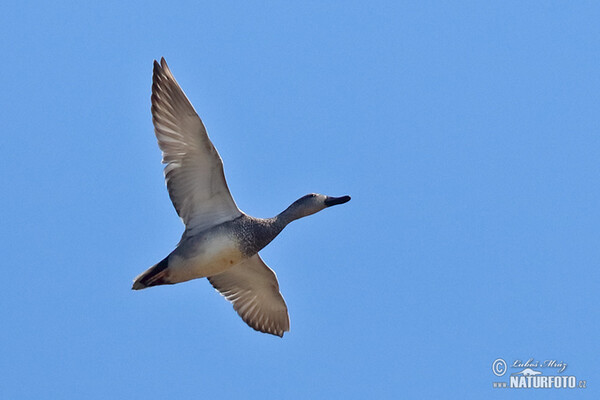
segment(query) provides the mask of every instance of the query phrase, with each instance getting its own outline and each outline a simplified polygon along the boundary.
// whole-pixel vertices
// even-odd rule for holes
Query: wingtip
[[[161,68],[162,66],[163,70],[171,72],[170,71],[170,70],[164,57],[161,57]]]
[[[164,57],[161,57],[159,62],[156,58],[153,62],[153,66],[155,70],[158,69],[168,69],[168,66]]]
[[[166,61],[164,57],[160,57],[160,62],[156,60],[154,60],[153,67],[153,72],[154,76],[163,76],[167,77],[171,79],[175,79],[174,78]]]
[[[263,333],[281,338],[283,338],[286,331],[279,331],[267,330],[252,328],[256,331]]]
[[[264,333],[269,333],[278,337],[283,338],[285,333],[290,331],[289,326],[289,325],[278,331],[272,331],[266,332]]]

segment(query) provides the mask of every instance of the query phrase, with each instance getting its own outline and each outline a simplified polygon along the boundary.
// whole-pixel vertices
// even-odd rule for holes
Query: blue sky
[[[0,46],[3,58],[0,93],[3,163],[0,230],[3,252],[2,328],[0,332],[0,397],[17,399],[196,398],[564,398],[565,390],[494,389],[492,367],[493,360],[555,360],[569,363],[565,373],[588,381],[588,389],[567,391],[574,398],[598,398],[598,365],[600,257],[600,61],[600,7],[594,2],[301,2],[109,2],[3,2],[0,6]],[[137,292],[129,290],[133,277],[171,252],[184,229],[168,198],[150,116],[151,61],[164,56],[202,118],[222,157],[229,186],[240,208],[252,215],[269,218],[306,193],[351,194],[353,201],[293,223],[260,254],[277,274],[291,316],[291,331],[282,339],[252,331],[204,279]]]

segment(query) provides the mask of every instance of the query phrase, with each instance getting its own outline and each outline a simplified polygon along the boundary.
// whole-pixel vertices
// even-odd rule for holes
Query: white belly
[[[211,239],[201,238],[186,244],[171,254],[169,258],[168,275],[168,280],[173,283],[183,282],[188,280],[210,276],[218,274],[237,264],[243,260],[243,256],[235,244],[229,237],[220,235]]]

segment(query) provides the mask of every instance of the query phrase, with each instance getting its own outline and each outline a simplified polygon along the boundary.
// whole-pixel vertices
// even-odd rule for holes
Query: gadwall
[[[275,217],[266,219],[252,217],[239,210],[230,193],[225,179],[222,160],[209,138],[202,122],[162,57],[160,64],[154,61],[151,107],[155,132],[163,158],[165,179],[169,195],[176,210],[185,225],[185,230],[177,247],[164,259],[135,278],[132,289],[137,290],[153,286],[178,283],[205,277],[229,301],[240,316],[248,325],[256,330],[282,337],[285,331],[289,331],[289,318],[286,304],[281,294],[275,273],[263,261],[258,253],[278,235],[286,225],[295,220],[315,213],[327,207],[350,201],[350,196],[334,197],[317,194],[304,195]]]

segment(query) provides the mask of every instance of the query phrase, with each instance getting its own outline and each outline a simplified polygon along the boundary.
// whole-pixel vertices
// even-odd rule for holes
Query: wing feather
[[[282,337],[285,331],[289,331],[290,323],[286,304],[280,292],[276,274],[263,262],[258,253],[245,261],[219,274],[208,277],[209,282],[229,301],[233,304],[233,307],[243,320],[253,329]]]
[[[189,231],[198,232],[217,224],[236,218],[241,214],[230,193],[225,179],[222,160],[216,149],[210,140],[203,124],[193,107],[174,77],[163,57],[160,64],[156,60],[154,64],[152,94],[151,98],[153,122],[159,146],[162,151],[166,184],[173,205]]]

